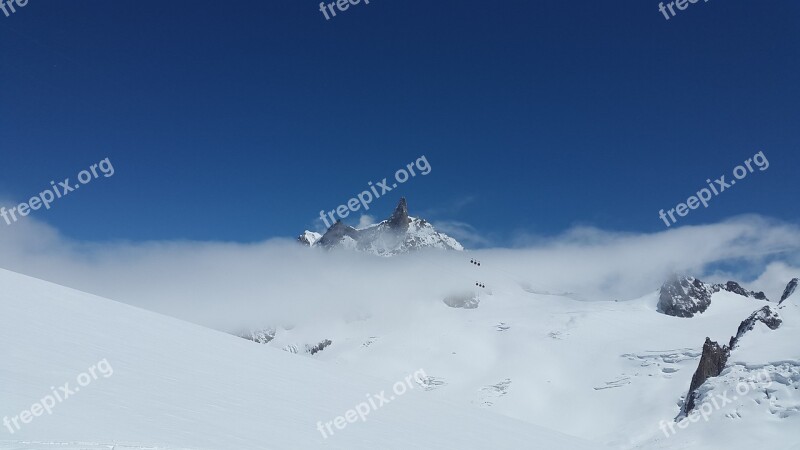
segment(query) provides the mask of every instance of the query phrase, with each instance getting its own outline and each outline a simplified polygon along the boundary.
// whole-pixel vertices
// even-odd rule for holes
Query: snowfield
[[[310,260],[327,258],[335,269],[322,274],[299,271],[303,284],[268,273],[259,281],[284,291],[318,285],[339,298],[349,296],[360,299],[337,314],[334,300],[322,314],[309,314],[308,320],[272,321],[254,309],[246,323],[259,323],[261,328],[214,330],[7,271],[0,271],[0,335],[4,343],[0,359],[0,416],[13,417],[104,358],[114,367],[113,376],[96,380],[46,414],[12,433],[0,426],[0,449],[88,449],[103,448],[204,449],[585,449],[714,449],[793,448],[800,440],[800,292],[792,293],[780,304],[723,290],[711,293],[707,309],[687,319],[658,312],[659,290],[634,299],[598,300],[568,292],[556,293],[507,271],[496,253],[466,252],[420,253],[392,258],[375,258],[368,272],[338,280],[353,259],[343,253],[315,254],[317,249],[302,249]],[[706,337],[726,346],[743,321],[766,305],[779,314],[782,324],[774,331],[760,320],[740,338],[721,373],[702,384],[695,395],[701,419],[676,423],[698,365]],[[365,422],[356,420],[325,438],[318,428],[421,369],[426,374],[407,393],[370,412]],[[224,298],[216,306],[220,311],[229,304]],[[300,294],[286,297],[288,303],[302,298]]]
[[[372,316],[276,328],[268,347],[301,349],[327,339],[333,343],[310,357],[387,379],[398,378],[409,365],[423,367],[429,377],[425,387],[430,397],[456,403],[465,409],[484,409],[615,448],[751,449],[770,442],[780,449],[800,439],[800,318],[798,297],[787,300],[779,310],[785,322],[775,332],[760,322],[734,349],[724,373],[703,385],[703,392],[722,395],[743,380],[755,379],[757,373],[765,369],[773,379],[769,388],[763,383],[735,402],[723,404],[705,419],[669,433],[660,426],[677,418],[698,364],[705,337],[726,345],[744,319],[766,304],[778,309],[778,304],[722,291],[713,294],[708,311],[687,319],[657,313],[658,291],[630,301],[578,301],[567,295],[538,294],[485,261],[479,275],[487,287],[474,289],[478,308],[450,308],[441,299],[417,308],[411,321],[390,317]]]
[[[348,368],[292,354],[215,331],[0,269],[0,338],[3,344],[0,353],[0,415],[14,417],[51,392],[52,387],[71,382],[88,367],[105,358],[113,368],[113,376],[98,379],[55,406],[52,415],[41,414],[12,435],[7,428],[0,429],[0,448],[48,450],[107,449],[213,449],[436,449],[561,448],[588,449],[601,448],[544,428],[475,408],[465,408],[415,389],[368,415],[366,422],[356,421],[325,440],[317,429],[317,422],[333,420],[371,395],[390,389],[401,377],[378,378],[362,375]],[[402,368],[406,374],[420,368],[411,365]]]

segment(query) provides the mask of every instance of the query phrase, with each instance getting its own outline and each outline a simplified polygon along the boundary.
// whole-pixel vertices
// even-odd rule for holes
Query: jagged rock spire
[[[464,247],[453,238],[441,232],[435,230],[434,226],[423,219],[409,216],[408,204],[405,198],[401,198],[390,217],[376,224],[372,224],[359,228],[354,228],[338,220],[322,235],[308,231],[297,239],[300,243],[313,247],[319,247],[327,249],[342,248],[384,256],[391,256],[406,253],[425,248],[462,251]]]
[[[680,415],[687,415],[694,409],[696,401],[696,390],[709,378],[719,376],[726,364],[730,354],[730,348],[726,345],[721,346],[716,342],[710,340],[707,336],[702,351],[702,355],[698,367],[693,376],[687,398]]]
[[[401,197],[400,201],[392,214],[388,220],[388,224],[390,228],[395,229],[400,229],[404,230],[407,229],[410,222],[407,203],[405,197]]]
[[[797,287],[800,283],[800,279],[796,278],[793,278],[789,283],[785,289],[780,301],[779,304],[781,304],[794,293]]]

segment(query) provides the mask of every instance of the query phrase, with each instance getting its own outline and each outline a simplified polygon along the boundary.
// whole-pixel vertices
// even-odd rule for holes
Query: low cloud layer
[[[520,249],[488,249],[466,253],[450,252],[427,252],[388,259],[345,252],[324,252],[299,246],[290,239],[276,239],[254,244],[239,244],[215,242],[83,243],[64,238],[56,230],[31,218],[0,229],[0,267],[223,330],[278,324],[291,324],[335,315],[349,320],[367,315],[391,315],[399,320],[417,308],[438,307],[444,295],[472,288],[478,280],[497,293],[522,293],[521,285],[532,291],[556,293],[567,292],[582,300],[631,300],[656,290],[671,271],[686,272],[712,281],[739,280],[749,289],[764,290],[770,298],[777,299],[789,278],[800,276],[800,227],[755,216],[744,216],[713,225],[687,226],[650,234],[616,233],[590,228],[576,228],[555,237],[519,236]],[[474,257],[482,261],[480,269],[468,262]]]

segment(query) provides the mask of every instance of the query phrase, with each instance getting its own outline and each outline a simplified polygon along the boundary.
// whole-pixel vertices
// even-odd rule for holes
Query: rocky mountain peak
[[[657,308],[659,312],[668,315],[686,318],[693,317],[695,314],[704,312],[710,304],[712,294],[719,290],[713,285],[707,284],[695,278],[686,276],[679,276],[674,274],[661,286]]]
[[[673,274],[661,287],[659,296],[658,311],[667,315],[687,318],[692,317],[696,314],[705,312],[711,302],[711,297],[714,293],[725,291],[746,297],[765,301],[769,301],[763,292],[748,291],[735,281],[729,281],[724,284],[710,284],[689,276],[680,276]]]
[[[451,237],[436,230],[433,225],[423,219],[410,216],[406,199],[402,197],[389,218],[379,223],[360,228],[354,228],[340,221],[331,226],[321,237],[315,237],[319,233],[306,232],[298,238],[299,243],[312,247],[321,247],[326,249],[343,248],[384,256],[391,256],[426,248],[433,248],[462,251],[464,247],[457,241]]]
[[[398,230],[403,230],[407,229],[410,222],[407,203],[405,197],[402,197],[394,211],[388,220],[387,223],[390,228]]]

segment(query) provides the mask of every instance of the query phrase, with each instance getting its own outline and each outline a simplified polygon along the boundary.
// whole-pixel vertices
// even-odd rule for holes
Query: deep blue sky
[[[798,171],[800,167],[800,4],[794,0],[767,2],[716,0],[694,4],[667,22],[651,0],[555,2],[516,0],[495,3],[472,1],[371,0],[326,21],[313,0],[121,2],[32,0],[8,19],[0,14],[0,112],[0,196],[20,201],[108,156],[117,172],[55,203],[54,209],[33,215],[77,239],[186,239],[252,241],[275,236],[293,236],[312,226],[321,208],[332,209],[424,153],[433,168],[429,175],[412,180],[372,205],[376,216],[388,215],[401,195],[408,197],[412,214],[425,211],[429,219],[463,221],[504,244],[517,231],[550,234],[577,225],[646,232],[664,230],[657,210],[672,207],[762,149],[771,165],[682,219],[678,225],[709,223],[742,213],[756,213],[798,222]]]

